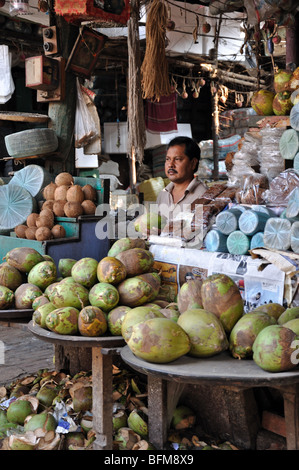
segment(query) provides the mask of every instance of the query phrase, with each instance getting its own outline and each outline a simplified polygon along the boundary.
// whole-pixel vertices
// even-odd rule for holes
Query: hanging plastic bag
[[[14,92],[15,88],[11,72],[11,65],[12,55],[9,51],[8,45],[0,45],[0,103],[3,104],[10,100]]]
[[[85,99],[83,93],[78,77],[76,78],[77,88],[77,99],[75,119],[75,147],[80,148],[85,146],[93,140],[99,134],[99,130],[97,124],[93,118],[92,114],[89,110]]]

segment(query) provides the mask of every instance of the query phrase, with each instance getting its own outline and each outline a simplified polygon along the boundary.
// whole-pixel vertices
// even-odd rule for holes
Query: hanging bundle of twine
[[[144,59],[141,68],[141,77],[142,95],[143,99],[149,99],[152,101],[159,101],[160,97],[169,95],[171,93],[171,89],[168,72],[168,64],[166,59],[165,48],[166,27],[167,15],[167,9],[164,3],[159,0],[153,0],[147,14],[146,29],[146,49]]]
[[[138,26],[139,16],[139,0],[131,0],[131,14],[128,23],[128,80],[130,84],[128,91],[128,154],[132,155],[133,150],[135,153],[136,161],[141,164],[144,154],[144,149],[146,141],[145,126],[143,104],[140,87],[141,78],[140,75],[140,65],[141,63],[139,41],[139,30]]]

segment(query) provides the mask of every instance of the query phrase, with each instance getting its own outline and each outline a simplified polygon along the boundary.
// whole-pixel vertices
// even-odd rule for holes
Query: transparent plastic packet
[[[265,190],[269,188],[269,182],[266,176],[259,173],[255,173],[244,177],[243,182],[238,190],[236,191],[235,196],[236,201],[240,204],[264,204],[264,194]]]
[[[296,170],[292,169],[288,169],[283,171],[277,176],[271,180],[269,185],[269,189],[265,191],[264,195],[265,203],[269,205],[276,206],[287,207],[289,198],[291,194],[299,185],[299,174]]]

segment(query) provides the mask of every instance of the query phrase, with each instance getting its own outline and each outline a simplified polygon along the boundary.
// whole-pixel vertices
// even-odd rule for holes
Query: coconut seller
[[[159,213],[169,220],[180,219],[180,213],[185,221],[190,221],[192,217],[188,219],[188,214],[192,213],[200,199],[208,188],[195,176],[200,158],[200,149],[196,141],[190,137],[180,136],[171,140],[167,146],[165,164],[165,173],[170,182],[158,195],[157,202]]]

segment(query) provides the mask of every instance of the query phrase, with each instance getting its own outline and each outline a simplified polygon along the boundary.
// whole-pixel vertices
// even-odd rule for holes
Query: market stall
[[[257,5],[252,2],[234,2],[223,19],[223,6],[216,1],[192,6],[166,4],[156,0],[147,5],[145,41],[140,36],[140,2],[133,1],[105,8],[88,0],[77,2],[76,9],[62,1],[37,3],[40,14],[43,6],[51,17],[36,45],[40,55],[23,57],[27,89],[36,91],[36,102],[50,107],[38,128],[16,129],[5,136],[6,160],[14,163],[13,173],[0,181],[0,257],[4,262],[0,264],[0,318],[28,315],[30,333],[55,345],[55,368],[76,373],[84,363],[93,372],[92,399],[86,410],[93,414],[94,448],[110,450],[123,445],[113,428],[113,395],[119,409],[126,398],[122,388],[112,390],[112,359],[121,352],[122,360],[148,379],[148,391],[143,397],[135,383],[131,384],[138,396],[131,407],[147,411],[149,430],[141,436],[162,451],[177,403],[188,398],[183,392],[193,385],[194,402],[208,403],[213,392],[227,412],[218,423],[212,411],[208,417],[202,408],[194,413],[210,426],[211,433],[226,435],[243,448],[255,448],[264,408],[259,411],[252,389],[273,388],[283,396],[283,420],[287,449],[296,449],[298,376],[296,352],[297,325],[285,327],[286,322],[298,320],[299,192],[298,58],[294,33],[299,8],[290,1],[280,7],[273,2]],[[175,220],[153,223],[142,217],[154,207],[157,197],[169,182],[163,170],[167,137],[185,133],[195,138],[202,154],[195,178],[208,185],[197,205],[177,214]],[[128,26],[126,42],[111,39],[112,28]],[[246,345],[234,333],[245,328],[238,321],[251,319],[255,317],[245,331]],[[20,397],[5,397],[5,430],[11,427],[6,415],[13,399],[18,405]],[[38,430],[30,447],[37,448],[45,436]],[[9,83],[12,87],[9,51],[6,47]],[[62,440],[57,430],[52,447],[59,446]],[[220,284],[220,298],[213,284],[215,278]],[[262,357],[272,336],[271,351]],[[9,103],[12,89],[1,98]],[[198,351],[197,331],[204,348]],[[14,439],[5,438],[8,449]],[[133,429],[128,419],[123,427]],[[26,417],[16,424],[24,426]],[[32,158],[37,164],[27,165]]]

